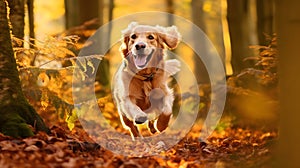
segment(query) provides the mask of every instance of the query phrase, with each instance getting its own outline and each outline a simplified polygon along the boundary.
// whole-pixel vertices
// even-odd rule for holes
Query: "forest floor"
[[[67,168],[86,167],[103,167],[108,168],[121,167],[126,168],[171,167],[192,168],[196,167],[205,168],[223,168],[228,167],[235,168],[266,168],[273,167],[276,161],[274,159],[274,148],[278,138],[276,131],[266,131],[236,128],[232,127],[220,132],[216,131],[208,138],[207,142],[200,142],[198,136],[200,127],[194,126],[187,136],[176,145],[166,151],[154,156],[134,157],[118,155],[104,148],[91,140],[83,129],[77,127],[70,132],[64,123],[59,126],[55,125],[51,127],[51,134],[48,135],[42,132],[37,133],[35,136],[23,139],[17,139],[5,136],[0,134],[0,168],[11,167],[37,167],[41,168],[45,167],[63,167]]]

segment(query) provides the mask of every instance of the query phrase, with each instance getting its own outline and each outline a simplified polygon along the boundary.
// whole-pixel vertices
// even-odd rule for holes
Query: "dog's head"
[[[135,22],[131,22],[126,29],[122,31],[123,43],[120,48],[121,52],[125,58],[131,56],[136,68],[138,69],[142,69],[156,60],[156,63],[162,58],[162,54],[157,53],[162,53],[161,51],[166,48],[171,50],[176,48],[180,40],[180,35],[178,31],[176,26],[168,27],[142,25]],[[161,58],[153,58],[155,57],[161,57]]]

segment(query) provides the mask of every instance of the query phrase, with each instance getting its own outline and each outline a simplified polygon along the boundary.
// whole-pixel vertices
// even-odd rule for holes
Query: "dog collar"
[[[131,70],[130,69],[125,67],[124,70],[125,71],[127,72],[134,77],[143,81],[152,81],[154,76],[156,72],[154,72],[150,73],[152,74],[146,75],[139,75],[135,73]],[[157,72],[158,68],[156,68],[156,70]]]
[[[147,75],[139,75],[132,71],[127,65],[126,61],[124,61],[124,66],[125,64],[124,69],[124,71],[128,73],[132,76],[143,81],[152,81],[155,74],[158,69],[157,67],[155,71],[156,72],[153,72]]]

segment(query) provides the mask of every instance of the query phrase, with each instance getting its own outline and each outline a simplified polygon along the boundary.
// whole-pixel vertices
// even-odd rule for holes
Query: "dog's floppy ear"
[[[139,24],[136,22],[131,22],[126,29],[125,29],[121,31],[122,35],[122,45],[120,46],[120,50],[123,55],[124,59],[126,57],[129,51],[128,50],[128,44],[129,40],[130,36],[129,38],[131,32],[133,28],[137,26]]]
[[[124,58],[127,57],[128,53],[128,48],[129,36],[125,36],[123,37],[122,38],[122,43],[119,50],[120,50],[120,51]]]
[[[167,28],[163,27],[157,25],[156,27],[158,31],[158,33],[161,38],[166,45],[169,49],[175,49],[179,43],[181,39],[181,36],[179,32],[178,31],[176,26],[166,27]]]

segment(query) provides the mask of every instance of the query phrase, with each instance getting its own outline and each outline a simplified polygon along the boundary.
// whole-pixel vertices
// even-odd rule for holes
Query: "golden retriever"
[[[133,139],[136,137],[141,135],[136,124],[142,124],[148,121],[148,127],[151,133],[160,132],[164,130],[168,127],[169,120],[172,115],[172,108],[174,99],[173,90],[168,87],[167,82],[167,78],[179,71],[180,63],[177,59],[165,60],[164,49],[175,49],[180,41],[180,35],[175,26],[168,27],[141,25],[135,22],[131,22],[125,30],[122,31],[122,43],[120,50],[123,57],[123,62],[119,69],[115,75],[114,84],[115,84],[113,93],[114,99],[117,104],[118,110],[123,127],[129,130]]]

